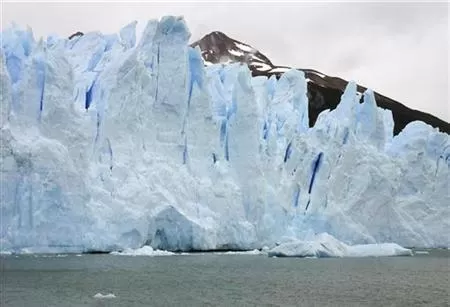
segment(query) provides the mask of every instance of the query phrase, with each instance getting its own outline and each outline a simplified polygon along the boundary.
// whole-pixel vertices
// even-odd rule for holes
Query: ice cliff
[[[167,17],[148,23],[139,42],[136,41],[135,22],[128,25],[117,34],[109,35],[94,32],[69,40],[52,36],[35,42],[32,32],[14,26],[2,32],[1,72],[1,224],[0,241],[2,250],[68,251],[113,250],[149,245],[156,249],[177,250],[252,249],[295,240],[305,240],[325,231],[346,244],[395,242],[404,246],[428,247],[449,246],[450,220],[450,137],[421,122],[410,123],[398,136],[393,137],[393,120],[390,111],[378,108],[371,90],[364,93],[364,102],[360,105],[355,83],[349,84],[338,107],[321,113],[314,127],[309,128],[305,77],[301,71],[289,70],[280,79],[260,77],[251,78],[248,67],[236,64],[204,66],[199,50],[188,47],[189,32],[182,18]]]

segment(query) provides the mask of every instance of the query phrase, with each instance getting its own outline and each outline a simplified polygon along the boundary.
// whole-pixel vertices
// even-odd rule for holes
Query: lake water
[[[12,256],[1,256],[1,279],[0,298],[1,306],[205,306],[450,306],[449,266],[450,254],[448,250],[435,250],[426,255],[422,254],[411,257],[399,257],[328,259],[274,258],[258,255],[200,255],[153,257],[135,257],[106,255]],[[97,293],[114,294],[114,298],[93,298]]]

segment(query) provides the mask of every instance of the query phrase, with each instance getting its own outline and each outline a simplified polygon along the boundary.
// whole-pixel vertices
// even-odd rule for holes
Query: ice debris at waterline
[[[149,246],[145,246],[135,249],[131,249],[129,248],[122,251],[114,251],[110,253],[111,255],[126,256],[171,256],[175,255],[180,256],[206,255],[267,255],[267,251],[261,250],[256,249],[248,251],[235,251],[217,252],[219,251],[213,252],[191,252],[193,253],[183,252],[178,253],[162,250],[155,250]]]
[[[414,254],[419,255],[428,255],[429,253],[429,251],[414,251]]]
[[[359,104],[355,82],[349,84],[336,110],[321,113],[314,127],[308,128],[308,103],[304,73],[294,70],[288,71],[280,79],[260,77],[252,78],[247,67],[239,64],[203,66],[200,50],[188,47],[189,32],[183,18],[165,17],[148,23],[139,42],[135,38],[135,22],[128,25],[119,34],[105,35],[95,31],[69,40],[53,36],[35,42],[32,32],[14,26],[2,32],[1,73],[1,209],[2,217],[0,241],[2,250],[18,251],[22,249],[60,252],[111,251],[148,245],[155,249],[174,251],[209,250],[250,250],[267,246],[272,248],[284,238],[304,241],[316,233],[326,232],[348,245],[393,242],[405,246],[428,247],[449,246],[450,220],[449,197],[450,137],[421,122],[410,123],[398,136],[393,137],[393,119],[390,111],[377,108],[372,90],[364,93],[364,103]]]
[[[337,240],[328,234],[324,233],[314,237],[314,239],[309,241],[303,241],[297,240],[281,244],[268,252],[269,257],[319,257],[371,257],[394,256],[412,256],[413,254],[411,250],[402,247],[394,243],[368,244],[350,246]]]
[[[111,255],[130,256],[168,256],[177,255],[174,253],[169,251],[159,250],[155,250],[150,246],[143,246],[143,247],[136,249],[132,249],[128,248],[122,251],[114,251],[110,253]]]
[[[400,246],[394,243],[369,244],[355,245],[351,246],[339,241],[332,236],[326,233],[321,233],[306,241],[294,240],[282,243],[271,249],[264,247],[260,250],[256,249],[248,251],[237,251],[217,252],[209,253],[215,255],[267,255],[270,257],[314,257],[318,258],[329,257],[371,257],[394,256],[412,256],[413,254],[411,250]],[[120,252],[114,251],[110,253],[111,255],[130,256],[167,256],[180,255],[184,256],[195,255],[199,255],[199,253],[174,253],[169,251],[155,250],[149,246],[144,246],[137,249],[126,249]],[[200,253],[201,255],[205,255],[208,253]]]

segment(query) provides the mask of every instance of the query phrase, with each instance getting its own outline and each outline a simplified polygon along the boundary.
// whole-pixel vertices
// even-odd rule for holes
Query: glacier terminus
[[[249,250],[271,248],[274,254],[286,254],[285,245],[295,255],[301,250],[316,248],[312,242],[332,242],[333,256],[358,255],[366,253],[362,244],[393,243],[408,247],[450,247],[450,136],[420,121],[412,122],[394,137],[392,112],[377,107],[373,92],[358,93],[355,82],[349,83],[336,109],[322,111],[313,127],[309,127],[307,81],[302,71],[288,70],[280,78],[252,77],[247,66],[236,63],[205,66],[199,49],[189,47],[190,33],[183,18],[169,16],[148,22],[140,39],[136,37],[136,22],[129,23],[117,34],[108,35],[92,32],[69,39],[53,36],[35,41],[31,30],[13,26],[2,31],[0,140],[1,168],[1,218],[0,243],[3,252],[61,252],[118,251],[149,246],[153,249],[172,251]]]

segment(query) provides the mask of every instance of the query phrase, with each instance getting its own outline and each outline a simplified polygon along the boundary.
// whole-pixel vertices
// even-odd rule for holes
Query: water
[[[269,258],[265,256],[233,255],[207,255],[152,257],[134,257],[105,255],[23,256],[1,256],[1,306],[197,306],[449,306],[450,289],[449,280],[449,251],[432,251],[429,255],[422,254],[411,257],[399,257],[340,259]],[[112,293],[117,297],[108,299],[93,298],[96,293]]]

